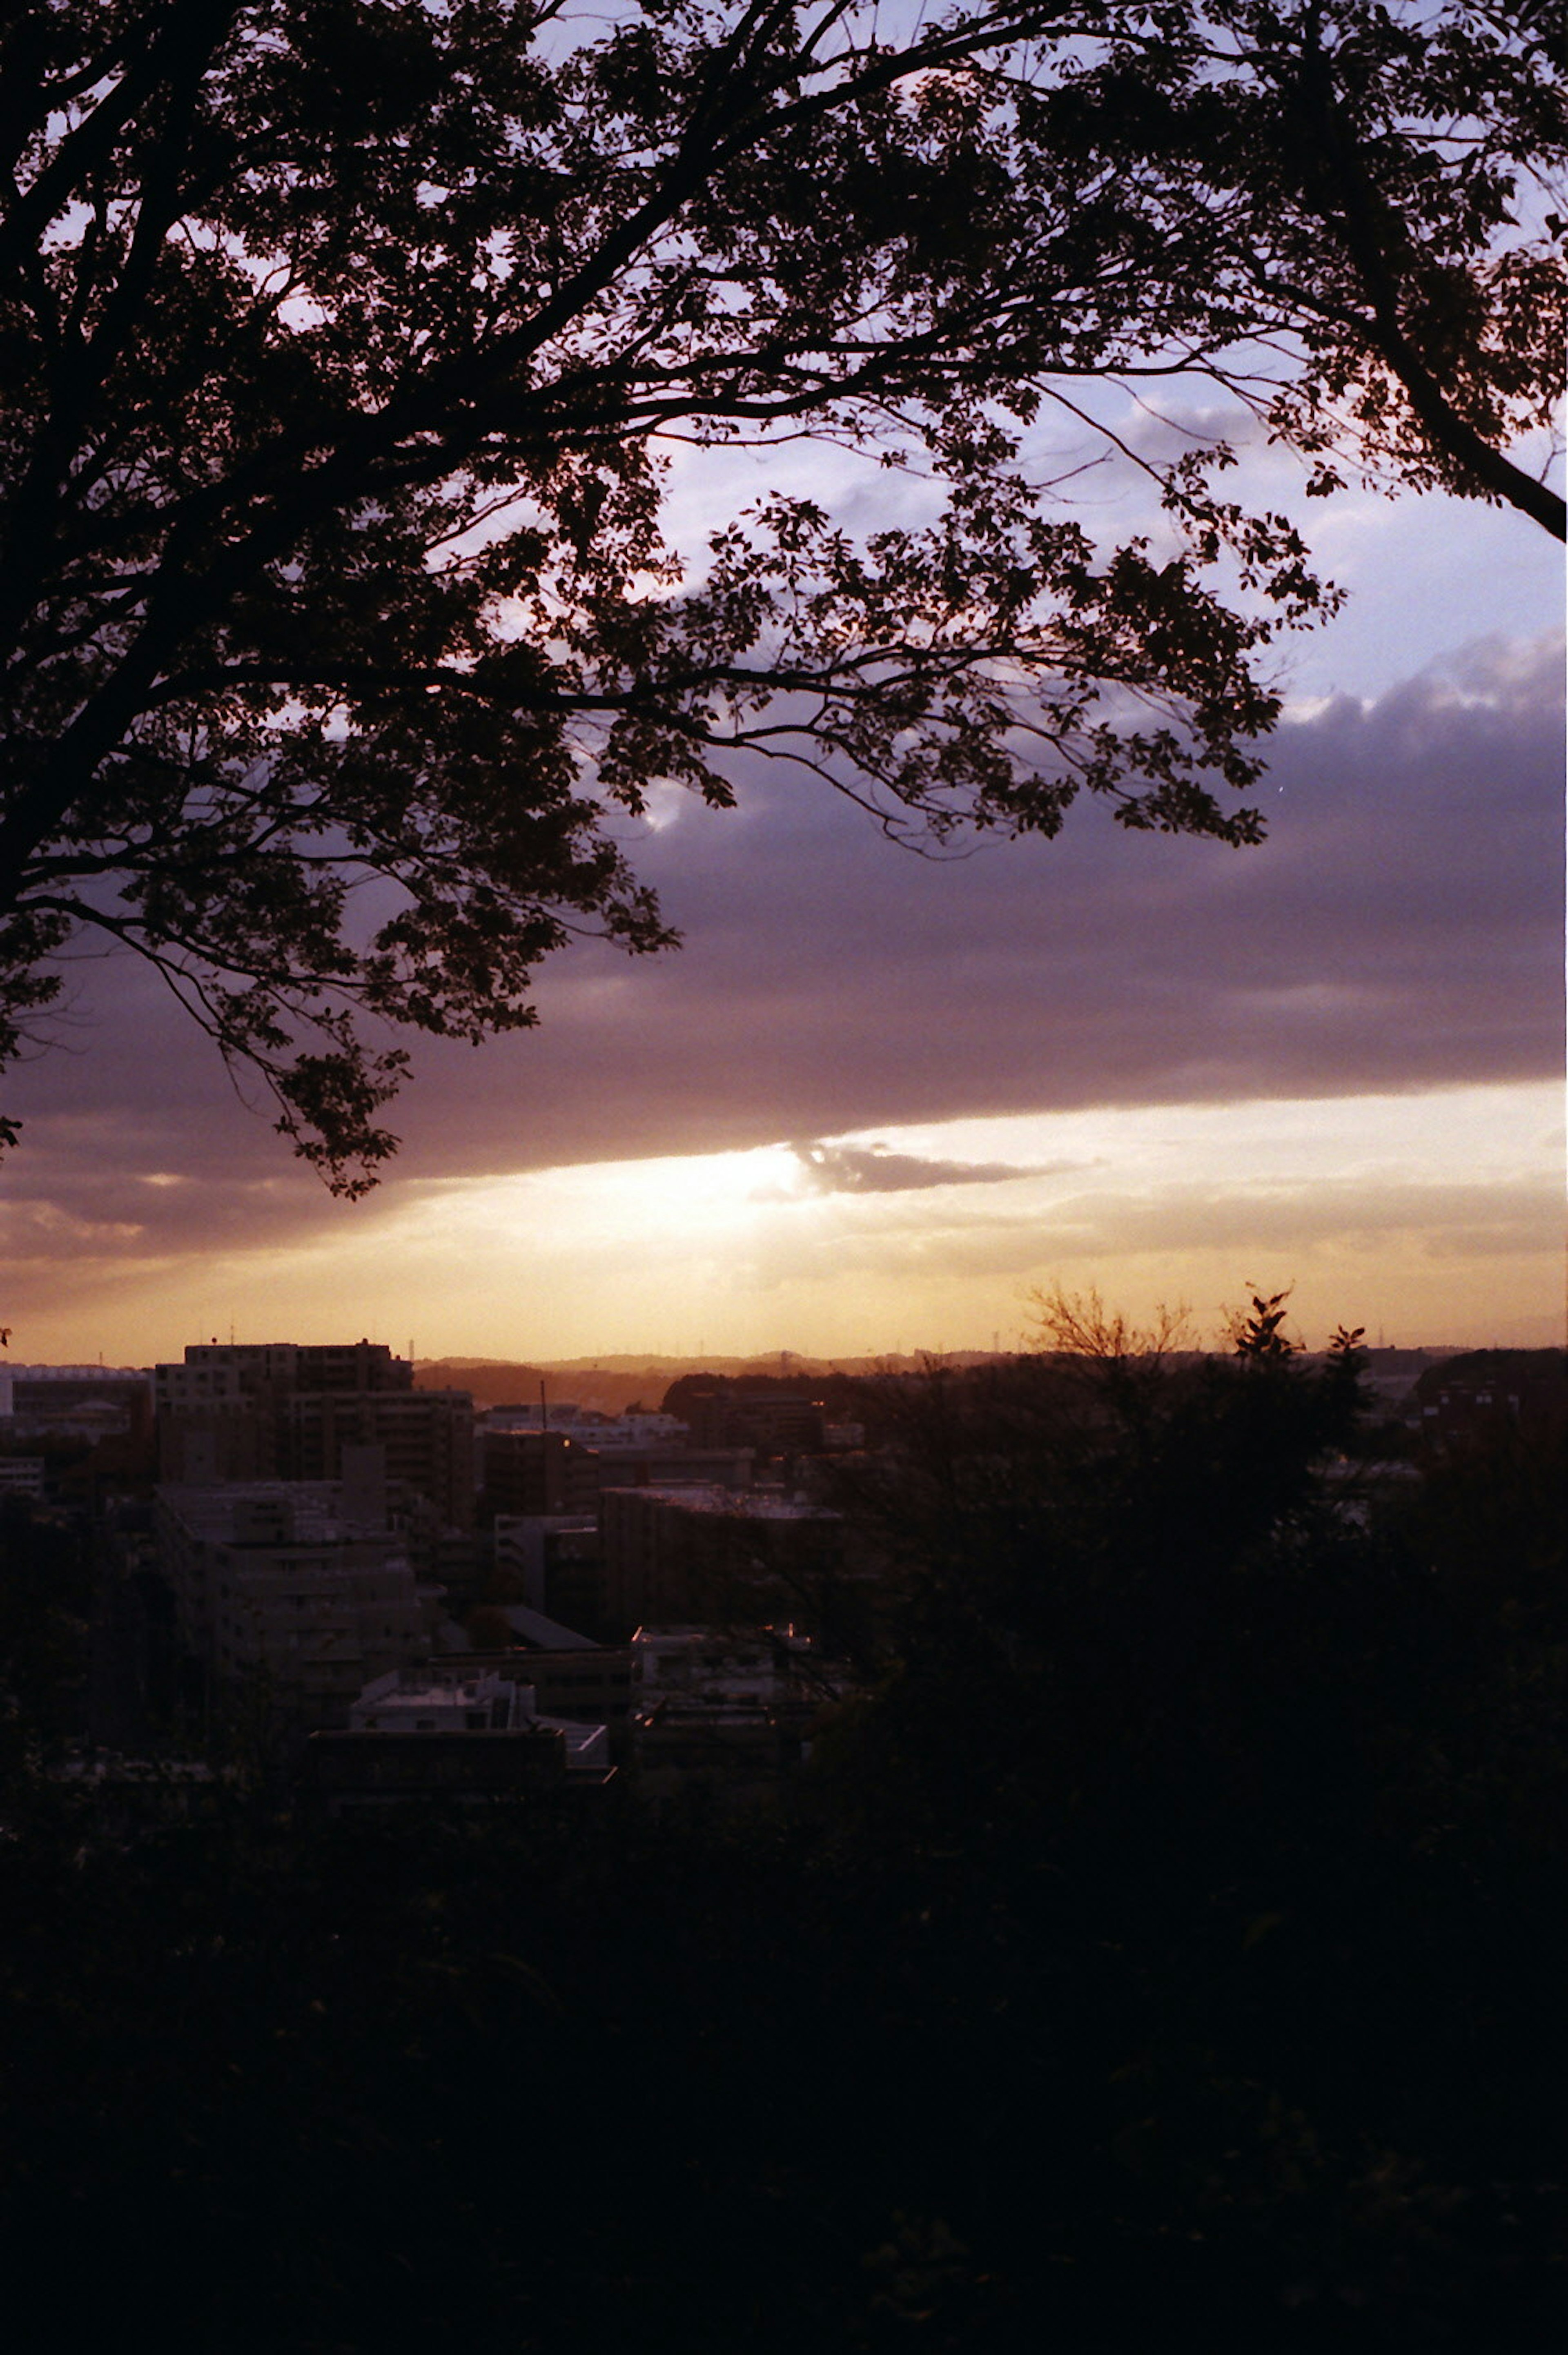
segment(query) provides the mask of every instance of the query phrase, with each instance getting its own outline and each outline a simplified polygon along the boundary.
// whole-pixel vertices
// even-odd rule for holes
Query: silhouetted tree
[[[1518,506],[1560,530],[1561,503],[1507,453],[1555,395],[1553,215],[1532,235],[1531,176],[1562,158],[1561,48],[1541,9],[1216,0],[1174,6],[958,5],[896,33],[874,9],[652,0],[603,20],[541,0],[16,0],[0,30],[0,349],[4,349],[0,1057],[58,989],[50,961],[84,927],[149,957],[231,1064],[261,1075],[284,1130],[339,1188],[364,1187],[396,1142],[379,1117],[406,1067],[373,1019],[472,1039],[526,1023],[538,961],[584,927],[645,952],[672,938],[603,821],[667,779],[724,804],[735,751],[787,760],[871,806],[892,831],[1056,830],[1079,791],[1105,794],[1126,825],[1254,840],[1259,816],[1221,797],[1253,782],[1279,698],[1255,663],[1276,632],[1326,610],[1296,531],[1218,496],[1221,446],[1166,464],[1129,447],[1162,498],[1175,552],[1096,548],[1019,459],[1021,436],[1047,411],[1092,434],[1097,380],[1217,378],[1305,450],[1319,491],[1355,464]],[[932,479],[933,516],[854,539],[809,499],[773,495],[720,527],[691,579],[660,537],[664,452],[806,433]]]

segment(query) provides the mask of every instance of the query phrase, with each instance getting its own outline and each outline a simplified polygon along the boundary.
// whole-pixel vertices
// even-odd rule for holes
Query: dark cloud
[[[1125,833],[1097,805],[1075,812],[1057,843],[989,841],[964,859],[926,860],[890,847],[859,813],[808,779],[750,773],[733,814],[687,804],[633,848],[688,943],[678,956],[631,964],[589,943],[543,976],[539,1028],[479,1050],[418,1046],[416,1082],[394,1117],[406,1141],[391,1195],[403,1178],[736,1147],[969,1115],[1109,1104],[1395,1091],[1556,1075],[1562,1071],[1562,650],[1494,642],[1399,686],[1368,709],[1347,699],[1279,729],[1261,794],[1271,838],[1255,851]],[[38,1248],[49,1217],[83,1221],[88,1250],[160,1254],[247,1246],[365,1221],[366,1212],[331,1203],[273,1135],[265,1106],[246,1106],[150,975],[119,964],[81,965],[59,1050],[6,1076],[3,1108],[27,1124],[0,1189]],[[1013,1169],[946,1166],[822,1145],[827,1174],[859,1190],[1002,1182]]]
[[[822,1193],[890,1193],[924,1190],[955,1185],[994,1184],[1066,1171],[1082,1164],[1062,1163],[1029,1166],[965,1163],[897,1154],[881,1143],[861,1148],[819,1141],[792,1144],[791,1148],[815,1191]]]

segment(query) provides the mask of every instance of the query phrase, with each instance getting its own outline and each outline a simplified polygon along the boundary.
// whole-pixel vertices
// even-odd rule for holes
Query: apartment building
[[[219,1696],[262,1679],[281,1713],[304,1726],[343,1725],[354,1699],[368,1681],[421,1657],[426,1643],[424,1617],[413,1571],[397,1534],[352,1517],[340,1483],[257,1482],[162,1487],[157,1497],[155,1532],[158,1564],[174,1591],[181,1642],[206,1668],[212,1689]]]
[[[474,1405],[469,1392],[451,1391],[296,1391],[283,1401],[280,1422],[288,1477],[317,1482],[341,1477],[346,1451],[373,1447],[384,1449],[387,1481],[404,1484],[432,1505],[443,1527],[465,1531],[474,1526],[475,1486]]]
[[[488,1413],[478,1425],[479,1473],[485,1517],[556,1515],[594,1511],[599,1492],[605,1486],[750,1485],[753,1457],[745,1447],[690,1448],[676,1424],[673,1436],[614,1431],[609,1442],[601,1444],[604,1422],[574,1423],[570,1430],[544,1429],[498,1421]],[[641,1425],[674,1422],[670,1417],[635,1418]],[[630,1430],[634,1418],[622,1418]]]
[[[388,1480],[404,1483],[432,1507],[441,1526],[466,1529],[473,1524],[475,1476],[473,1402],[467,1391],[416,1391],[411,1361],[395,1357],[386,1345],[364,1340],[339,1344],[202,1344],[187,1346],[182,1362],[155,1369],[160,1476],[177,1487],[257,1480],[318,1481],[340,1478],[346,1450],[378,1445],[385,1450]]]

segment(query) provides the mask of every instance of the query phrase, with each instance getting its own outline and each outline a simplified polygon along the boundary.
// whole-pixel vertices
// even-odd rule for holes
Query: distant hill
[[[913,1373],[933,1363],[966,1368],[990,1363],[1014,1353],[971,1350],[816,1358],[785,1350],[743,1357],[613,1354],[603,1358],[529,1362],[464,1356],[416,1361],[414,1381],[421,1389],[453,1388],[470,1391],[478,1407],[538,1402],[541,1380],[549,1401],[571,1402],[616,1414],[635,1404],[656,1410],[674,1383],[701,1375],[738,1380],[767,1378],[805,1386],[834,1376],[861,1378],[880,1373]],[[1457,1357],[1459,1353],[1413,1349],[1371,1351],[1371,1371],[1386,1381],[1396,1368],[1413,1379],[1440,1356]],[[1562,1351],[1499,1352],[1511,1362],[1531,1361],[1537,1369],[1554,1359],[1561,1365]],[[1494,1353],[1467,1353],[1483,1359]]]
[[[690,1360],[623,1358],[598,1364],[589,1361],[538,1365],[500,1359],[453,1358],[415,1362],[414,1385],[421,1389],[452,1388],[470,1391],[477,1407],[538,1403],[542,1381],[548,1402],[571,1402],[618,1414],[637,1402],[655,1410],[677,1371],[688,1369]]]
[[[540,1379],[549,1379],[541,1368],[503,1360],[454,1358],[431,1361],[416,1359],[413,1380],[416,1389],[454,1389],[471,1391],[478,1407],[538,1401]]]
[[[503,1359],[456,1358],[415,1361],[414,1383],[419,1389],[467,1389],[479,1407],[537,1402],[542,1380],[548,1399],[572,1402],[614,1414],[637,1402],[655,1409],[676,1380],[699,1375],[782,1377],[793,1382],[808,1382],[833,1373],[864,1376],[882,1371],[914,1371],[934,1359],[934,1353],[813,1359],[784,1351],[750,1357],[623,1355],[534,1364]],[[940,1362],[963,1366],[989,1362],[993,1353],[979,1351],[946,1352]]]

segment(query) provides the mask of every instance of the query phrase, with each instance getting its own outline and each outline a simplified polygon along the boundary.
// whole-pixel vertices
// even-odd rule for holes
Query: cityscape
[[[1563,391],[1568,49],[1533,0],[5,0],[0,56],[0,2305],[18,2355],[1538,2355],[1568,2326],[1568,1330],[1564,1323]]]
[[[874,1673],[879,1619],[899,1580],[864,1497],[914,1478],[901,1432],[913,1401],[947,1390],[983,1418],[988,1396],[1003,1427],[1022,1385],[1047,1398],[1093,1354],[1072,1350],[813,1369],[786,1351],[763,1368],[682,1370],[648,1401],[657,1371],[581,1369],[577,1398],[562,1395],[558,1373],[515,1363],[413,1363],[384,1343],[197,1343],[155,1368],[0,1366],[0,1492],[14,1548],[32,1528],[73,1555],[72,1591],[90,1604],[61,1773],[155,1787],[153,1756],[196,1773],[214,1735],[262,1740],[253,1771],[303,1785],[335,1808],[417,1795],[480,1798],[509,1791],[525,1763],[583,1787],[630,1771],[649,1796],[695,1786],[730,1805],[782,1800],[810,1750],[811,1723]],[[1356,1347],[1359,1404],[1339,1455],[1317,1467],[1338,1515],[1360,1529],[1456,1449],[1552,1426],[1562,1406],[1563,1353]],[[1202,1351],[1126,1349],[1168,1386],[1213,1374]],[[1285,1341],[1280,1301],[1270,1331],[1283,1362],[1325,1367]],[[440,1732],[429,1745],[360,1738]]]
[[[195,1342],[155,1368],[7,1363],[0,1376],[0,1854],[6,1986],[28,2028],[8,2073],[9,2222],[48,2250],[62,2184],[112,2263],[93,2283],[140,2299],[178,2258],[192,2346],[403,2345],[439,2333],[463,2251],[462,2314],[554,2334],[682,2292],[667,2343],[712,2344],[763,2277],[781,2351],[816,2313],[845,2349],[891,2343],[925,2315],[957,2346],[1022,2347],[1045,2301],[1064,2329],[1134,2336],[1170,2306],[1209,2312],[1238,2294],[1284,2314],[1446,2313],[1514,2332],[1553,2296],[1557,1897],[1568,1354],[1299,1342],[1284,1293],[1244,1302],[1221,1350],[1132,1326],[1090,1294],[1042,1301],[1040,1348],[831,1369],[784,1353],[752,1366],[577,1369],[403,1358],[385,1340]],[[1477,1969],[1510,1991],[1456,2057],[1449,2009]],[[487,2102],[527,2131],[450,2154],[451,2119]],[[1047,2098],[1077,2171],[1061,2182],[1054,2134],[1023,2148],[1009,2123]],[[1456,2197],[1467,2150],[1513,2170]],[[270,2241],[264,2280],[244,2264],[261,2219]],[[1521,1908],[1541,1939],[1490,1943]],[[1002,2171],[974,2177],[976,2135]]]

